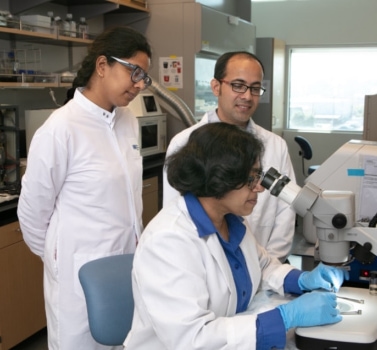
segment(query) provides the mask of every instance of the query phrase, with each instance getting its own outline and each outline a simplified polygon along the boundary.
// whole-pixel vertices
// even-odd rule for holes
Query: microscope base
[[[363,304],[338,298],[338,306],[341,312],[354,312],[360,310],[360,314],[353,314],[343,315],[342,321],[336,324],[315,327],[297,328],[295,331],[296,347],[301,350],[321,350],[330,349],[353,350],[377,350],[377,325],[376,321],[377,299],[377,295],[373,295],[369,294],[369,289],[364,288],[342,287],[338,293],[339,296],[364,300]]]
[[[336,341],[317,339],[309,338],[300,336],[296,334],[295,339],[297,349],[304,350],[326,350],[330,349],[353,350],[357,349],[358,350],[377,350],[377,341],[369,344],[351,343]]]

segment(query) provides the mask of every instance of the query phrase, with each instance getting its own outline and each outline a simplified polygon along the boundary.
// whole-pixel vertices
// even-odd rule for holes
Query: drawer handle
[[[146,184],[145,185],[144,183],[143,188],[151,187],[153,185],[150,183]]]

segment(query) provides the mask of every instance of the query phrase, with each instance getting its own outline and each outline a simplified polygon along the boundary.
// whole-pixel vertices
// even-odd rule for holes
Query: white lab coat
[[[253,211],[246,219],[249,223],[252,231],[256,238],[258,243],[267,249],[268,253],[272,256],[277,257],[280,261],[284,262],[290,252],[293,240],[295,224],[295,213],[288,204],[274,196],[272,196],[268,190],[258,195],[258,202]],[[250,119],[247,129],[261,139],[265,148],[265,152],[262,159],[262,166],[266,172],[271,166],[278,170],[281,174],[286,175],[295,183],[295,176],[285,140],[279,136],[263,128],[256,124]],[[200,122],[184,130],[173,137],[169,145],[166,156],[170,155],[185,145],[192,131],[197,128],[210,122],[218,122],[219,120],[215,110],[205,114]],[[167,182],[166,170],[164,167],[163,178],[163,206],[167,204],[175,197],[180,194]]]
[[[148,225],[144,231],[135,253],[133,271],[133,287],[135,306],[132,328],[124,343],[126,350],[194,350],[198,349],[215,350],[235,349],[244,350],[256,349],[256,315],[245,313],[236,315],[237,294],[232,272],[225,254],[216,234],[200,238],[188,212],[184,198],[178,197],[173,200],[171,205],[164,207]],[[258,245],[248,229],[240,246],[244,255],[253,285],[252,296],[248,308],[252,308],[252,299],[263,281],[263,289],[271,289],[282,295],[284,278],[294,268],[287,264],[282,265],[277,259],[270,258],[264,249]]]
[[[95,343],[89,332],[85,300],[78,276],[78,269],[88,261],[106,256],[134,252],[137,238],[141,230],[142,196],[142,159],[138,150],[138,126],[136,118],[125,108],[118,108],[112,113],[103,110],[84,97],[77,89],[74,98],[64,106],[54,112],[37,132],[32,140],[28,156],[26,172],[22,180],[22,188],[18,208],[18,215],[24,239],[32,251],[44,260],[44,284],[45,302],[48,326],[49,350],[110,349]]]

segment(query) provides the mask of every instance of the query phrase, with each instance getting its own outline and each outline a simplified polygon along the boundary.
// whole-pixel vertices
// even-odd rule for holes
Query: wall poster
[[[183,57],[169,56],[171,57],[160,57],[159,62],[159,83],[166,88],[170,89],[174,89],[183,88]]]

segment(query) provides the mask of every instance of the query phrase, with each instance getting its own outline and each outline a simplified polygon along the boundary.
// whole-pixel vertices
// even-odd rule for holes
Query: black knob
[[[335,228],[340,229],[344,228],[345,227],[347,223],[347,219],[345,215],[341,213],[335,214],[332,220],[332,224]]]

